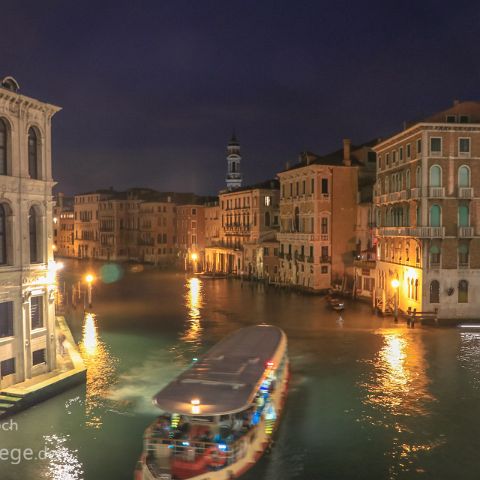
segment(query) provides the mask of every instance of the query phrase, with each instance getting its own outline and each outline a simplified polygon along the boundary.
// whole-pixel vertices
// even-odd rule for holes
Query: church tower
[[[226,184],[228,190],[232,190],[238,188],[242,186],[242,175],[240,167],[241,160],[240,151],[240,147],[239,143],[236,138],[235,132],[233,132],[231,139],[228,144],[227,151],[227,160],[228,164],[227,169]]]

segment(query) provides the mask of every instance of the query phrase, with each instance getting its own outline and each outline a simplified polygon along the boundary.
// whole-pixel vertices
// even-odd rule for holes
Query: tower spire
[[[227,188],[229,191],[242,186],[242,175],[240,166],[241,162],[240,145],[237,139],[235,129],[233,129],[231,138],[228,144],[227,149],[227,169],[226,182]]]

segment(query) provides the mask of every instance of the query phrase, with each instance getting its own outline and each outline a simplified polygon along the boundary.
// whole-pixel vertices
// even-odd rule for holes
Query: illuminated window
[[[266,207],[270,206],[271,202],[271,197],[269,196],[265,196],[265,206],[268,206]]]
[[[468,303],[468,281],[464,280],[460,280],[458,284],[458,303]]]
[[[438,281],[437,280],[433,280],[430,284],[430,303],[439,303],[440,301],[440,285]]]

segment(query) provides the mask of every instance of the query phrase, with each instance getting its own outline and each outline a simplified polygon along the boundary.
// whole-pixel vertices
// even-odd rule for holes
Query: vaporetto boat
[[[229,480],[238,478],[255,464],[269,446],[283,409],[288,387],[289,367],[286,335],[279,327],[268,325],[259,325],[243,328],[231,334],[219,342],[164,388],[154,398],[154,402],[163,413],[147,429],[144,435],[144,448],[135,473],[135,480]]]

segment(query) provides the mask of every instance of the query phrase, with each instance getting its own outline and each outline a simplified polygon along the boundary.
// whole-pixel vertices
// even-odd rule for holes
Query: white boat
[[[285,333],[277,327],[268,325],[259,325],[240,329],[218,343],[163,389],[154,398],[154,402],[163,412],[145,432],[143,452],[135,473],[135,480],[229,480],[238,478],[255,464],[269,446],[283,408],[288,387],[289,367],[287,352],[287,339]]]

